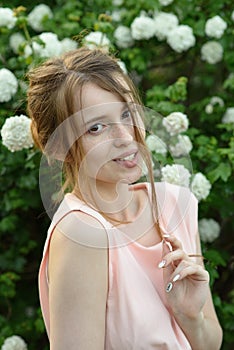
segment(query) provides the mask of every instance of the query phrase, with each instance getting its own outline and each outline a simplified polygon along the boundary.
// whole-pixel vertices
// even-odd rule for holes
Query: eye
[[[122,113],[122,117],[123,119],[132,118],[132,116],[130,110],[127,110]]]
[[[105,126],[103,124],[99,123],[98,123],[94,125],[89,128],[88,131],[89,134],[98,134],[102,132]]]

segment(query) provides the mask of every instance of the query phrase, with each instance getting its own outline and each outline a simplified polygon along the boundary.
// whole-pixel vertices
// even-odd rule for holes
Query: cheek
[[[83,138],[83,143],[82,141],[83,146],[84,154],[82,162],[82,166],[83,170],[86,169],[85,173],[90,176],[90,175],[95,176],[106,163],[112,158],[111,155],[111,142],[112,141],[108,140],[103,141],[98,137],[85,137],[87,138]]]

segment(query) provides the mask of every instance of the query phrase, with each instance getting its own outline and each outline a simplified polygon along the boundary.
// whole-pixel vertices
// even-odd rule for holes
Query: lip
[[[111,160],[115,161],[129,156],[133,154],[137,154],[138,153],[138,149],[134,149],[134,150],[129,151],[121,154],[113,159]]]

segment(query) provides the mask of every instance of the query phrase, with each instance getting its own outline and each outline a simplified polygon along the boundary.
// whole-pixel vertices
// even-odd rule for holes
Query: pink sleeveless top
[[[50,239],[57,224],[71,211],[81,211],[92,216],[98,220],[106,230],[109,242],[109,269],[109,286],[106,311],[106,329],[105,350],[147,350],[156,349],[191,350],[191,347],[184,334],[169,311],[165,298],[165,287],[163,281],[162,270],[157,267],[162,258],[162,242],[150,247],[146,247],[133,240],[127,242],[124,233],[114,226],[94,210],[86,205],[72,194],[67,194],[55,214],[49,229],[39,273],[39,290],[42,312],[48,335],[49,337],[50,329],[49,300],[48,296],[49,290],[47,275],[47,269]],[[197,213],[197,201],[193,194],[186,188],[162,182],[155,185],[159,211],[159,219],[161,230],[166,234],[174,234],[182,241],[184,250],[189,254],[196,253]],[[145,183],[141,187],[146,188],[150,197],[150,185]],[[138,190],[139,185],[133,186],[133,190]]]

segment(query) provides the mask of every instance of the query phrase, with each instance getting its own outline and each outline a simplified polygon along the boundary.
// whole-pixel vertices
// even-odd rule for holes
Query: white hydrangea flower
[[[206,43],[201,47],[201,59],[211,64],[215,64],[221,61],[223,57],[223,48],[221,44],[219,42],[215,41],[210,41]]]
[[[39,53],[41,57],[46,57],[44,58],[55,56],[57,56],[61,54],[62,48],[61,42],[59,41],[57,35],[54,33],[48,32],[44,32],[39,35],[39,38],[45,43],[45,47],[42,47]]]
[[[123,0],[112,0],[112,4],[115,6],[119,6],[123,5]]]
[[[35,6],[28,16],[28,22],[29,24],[35,31],[40,32],[44,30],[43,25],[43,20],[49,18],[49,19],[53,17],[53,13],[49,6],[48,6],[44,4],[40,4],[36,6]]]
[[[7,147],[11,152],[19,151],[20,150],[29,148],[33,146],[33,141],[31,133],[31,119],[24,115],[19,115],[21,116],[14,116],[7,118],[1,130],[2,141],[3,145]]]
[[[198,227],[201,240],[206,243],[208,242],[210,243],[214,241],[215,239],[219,237],[221,228],[218,222],[213,219],[202,218],[204,219],[200,219],[198,223]]]
[[[14,33],[10,36],[9,41],[9,45],[12,50],[15,54],[17,54],[19,49],[19,46],[27,40],[25,38],[21,33],[17,32],[18,33]]]
[[[117,22],[121,22],[122,18],[127,11],[125,10],[127,9],[122,8],[121,9],[115,10],[111,12],[111,15],[112,21]]]
[[[230,107],[228,108],[227,108],[225,113],[222,119],[222,123],[226,124],[227,123],[234,123],[234,107]]]
[[[131,25],[131,31],[133,39],[138,40],[149,39],[153,37],[155,33],[155,21],[151,18],[143,15],[139,17],[136,17],[133,21]]]
[[[134,41],[132,37],[130,28],[129,28],[126,26],[121,25],[119,26],[118,26],[114,33],[114,38],[116,39],[116,43],[119,48],[126,48],[131,47],[134,43]]]
[[[194,35],[193,34],[192,28],[187,25],[179,25],[170,31],[167,37],[167,42],[172,49],[177,52],[180,53],[187,50],[195,45],[196,40]]]
[[[201,173],[197,173],[192,180],[191,185],[191,190],[198,200],[199,201],[207,198],[210,192],[211,186],[211,185],[207,178]]]
[[[188,116],[180,112],[174,112],[170,114],[167,117],[163,118],[162,124],[166,129],[168,133],[172,136],[178,134],[187,130],[188,128],[189,122],[187,117]]]
[[[205,112],[208,114],[212,114],[214,109],[213,105],[210,103],[208,104],[207,104],[205,108]]]
[[[0,69],[0,102],[6,102],[10,101],[12,97],[16,94],[18,87],[18,83],[17,79],[13,73],[9,70],[5,68],[1,68],[3,69]]]
[[[55,56],[59,56],[62,52],[62,45],[57,36],[55,33],[47,32],[43,32],[45,33],[41,33],[38,37],[44,44],[45,45],[42,45],[34,41],[32,44],[33,48],[33,50],[30,45],[26,45],[24,49],[24,56],[27,57],[31,55],[32,55],[33,51],[34,51],[35,54],[42,58],[49,58]]]
[[[213,96],[212,98],[211,96],[210,102],[213,106],[217,104],[221,107],[225,106],[224,105],[224,103],[223,99],[218,96]]]
[[[178,164],[173,164],[175,165],[168,165],[164,166],[161,170],[161,181],[164,181],[173,184],[185,187],[189,187],[189,184],[191,175],[189,171],[182,165]]]
[[[165,156],[167,153],[167,147],[164,141],[157,136],[155,135],[149,135],[146,139],[146,144],[150,151],[153,151],[157,153],[161,154]]]
[[[87,35],[84,38],[84,45],[90,49],[102,48],[104,52],[105,51],[107,52],[109,51],[110,41],[106,35],[106,34],[99,31],[95,31],[97,32],[91,32]]]
[[[169,148],[173,156],[178,157],[183,156],[189,154],[193,147],[190,138],[186,135],[178,135],[178,142],[174,145],[170,145]]]
[[[71,50],[75,50],[78,46],[78,43],[75,41],[69,38],[64,38],[64,39],[60,41],[61,45],[61,53],[67,52]]]
[[[14,13],[10,8],[6,8],[0,7],[0,27],[7,27],[8,29],[12,29],[14,27],[17,20],[15,16],[14,17]]]
[[[178,26],[179,22],[178,17],[174,14],[172,13],[160,12],[156,14],[154,18],[155,24],[155,35],[159,41],[164,40],[168,37],[168,36],[171,31],[172,30],[176,27]]]
[[[129,74],[128,73],[125,63],[121,60],[118,60],[117,62],[120,67],[125,74]]]
[[[212,114],[214,109],[214,106],[218,104],[221,108],[222,107],[224,106],[224,102],[223,99],[218,96],[213,96],[212,98],[211,96],[210,102],[206,105],[205,110],[206,113],[208,114]]]
[[[1,350],[27,350],[27,345],[23,339],[20,336],[14,335],[13,336],[6,338],[1,348]]]
[[[209,19],[208,19],[205,25],[205,32],[207,36],[217,38],[217,39],[221,38],[224,32],[227,27],[227,23],[219,16],[217,15],[213,17]]]
[[[159,0],[159,2],[162,6],[166,6],[172,3],[174,0]]]

